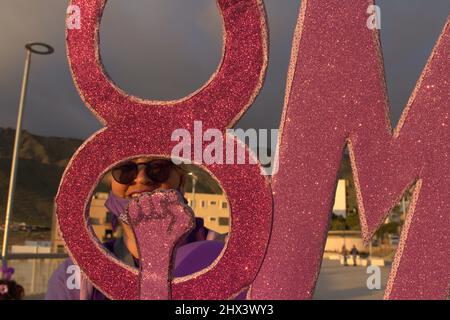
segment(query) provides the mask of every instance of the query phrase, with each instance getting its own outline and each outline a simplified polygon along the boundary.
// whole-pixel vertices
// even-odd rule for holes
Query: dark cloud
[[[105,66],[113,80],[127,92],[142,97],[165,100],[183,97],[199,88],[215,71],[220,61],[222,47],[221,22],[214,0],[108,0],[101,31],[101,52]],[[100,124],[82,103],[75,89],[69,71],[65,54],[64,21],[67,2],[59,0],[2,0],[0,14],[0,127],[15,127],[18,101],[25,53],[23,46],[28,41],[43,41],[52,44],[56,50],[54,55],[47,57],[33,57],[24,128],[36,134],[59,136],[87,137],[100,128]],[[411,93],[450,11],[449,0],[383,0],[378,2],[382,10],[382,42],[391,103],[391,118],[396,122]],[[293,32],[296,22],[300,2],[293,0],[266,0],[271,38],[270,63],[265,86],[256,102],[238,125],[244,128],[278,128],[282,107]]]

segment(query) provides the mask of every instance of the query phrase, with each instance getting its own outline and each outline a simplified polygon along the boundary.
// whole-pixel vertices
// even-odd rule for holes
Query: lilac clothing
[[[112,213],[112,227],[114,232],[115,230],[117,225],[118,219],[119,219],[128,224],[129,224],[128,217],[126,213],[126,209],[130,201],[131,200],[122,198],[116,196],[110,191],[108,198],[105,203],[105,207]]]
[[[210,265],[220,254],[225,244],[218,241],[199,241],[182,246],[176,252],[174,268],[174,277],[182,277],[200,271]],[[74,263],[68,259],[62,263],[49,280],[47,293],[45,299],[48,300],[80,300],[80,297],[87,294],[82,292],[86,289],[74,289],[70,290],[67,285],[68,280],[71,275],[65,271]],[[115,252],[121,250],[114,250],[117,246],[117,241],[123,241],[119,239],[105,244],[105,247],[116,256],[128,264],[133,263],[129,261],[131,256],[127,251],[123,257],[119,257],[125,253]],[[106,300],[105,296],[99,291],[94,288],[93,291],[88,293],[87,299],[94,300]],[[236,298],[236,300],[245,300],[246,290]]]

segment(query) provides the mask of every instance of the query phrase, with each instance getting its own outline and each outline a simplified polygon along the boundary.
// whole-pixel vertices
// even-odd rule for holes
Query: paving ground
[[[325,259],[322,264],[321,271],[317,285],[314,299],[327,300],[368,299],[366,300],[382,299],[390,269],[389,267],[381,267],[381,290],[369,290],[366,285],[367,279],[370,275],[366,273],[366,267],[341,266],[338,261],[332,261]],[[37,296],[27,297],[27,299],[34,300],[39,300],[44,298],[44,295],[35,295]]]
[[[332,261],[324,259],[321,270],[314,297],[314,299],[329,300],[341,299],[345,300],[350,299],[355,300],[353,299],[371,300],[382,299],[386,285],[390,270],[390,267],[380,267],[381,271],[381,290],[369,290],[367,287],[367,280],[370,275],[366,273],[366,267],[355,266],[341,266],[338,261]]]

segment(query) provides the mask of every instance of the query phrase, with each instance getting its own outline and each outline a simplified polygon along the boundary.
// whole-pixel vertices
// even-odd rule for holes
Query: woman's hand
[[[137,198],[132,200],[128,208],[128,213],[135,236],[139,252],[140,262],[140,299],[146,300],[171,299],[171,273],[172,261],[174,250],[177,244],[194,226],[194,214],[190,208],[183,202],[181,194],[177,191],[173,190],[165,190],[159,189],[149,193],[144,193]]]

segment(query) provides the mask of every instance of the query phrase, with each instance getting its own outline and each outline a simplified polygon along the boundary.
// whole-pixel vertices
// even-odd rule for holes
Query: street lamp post
[[[18,115],[15,136],[10,177],[8,196],[6,210],[5,224],[2,251],[2,265],[5,269],[7,265],[8,243],[11,219],[13,208],[13,204],[16,180],[19,151],[21,139],[21,133],[22,121],[26,97],[31,59],[32,53],[43,55],[53,54],[54,50],[50,45],[43,43],[30,43],[25,46],[26,50],[26,55],[24,71],[19,106]]]

